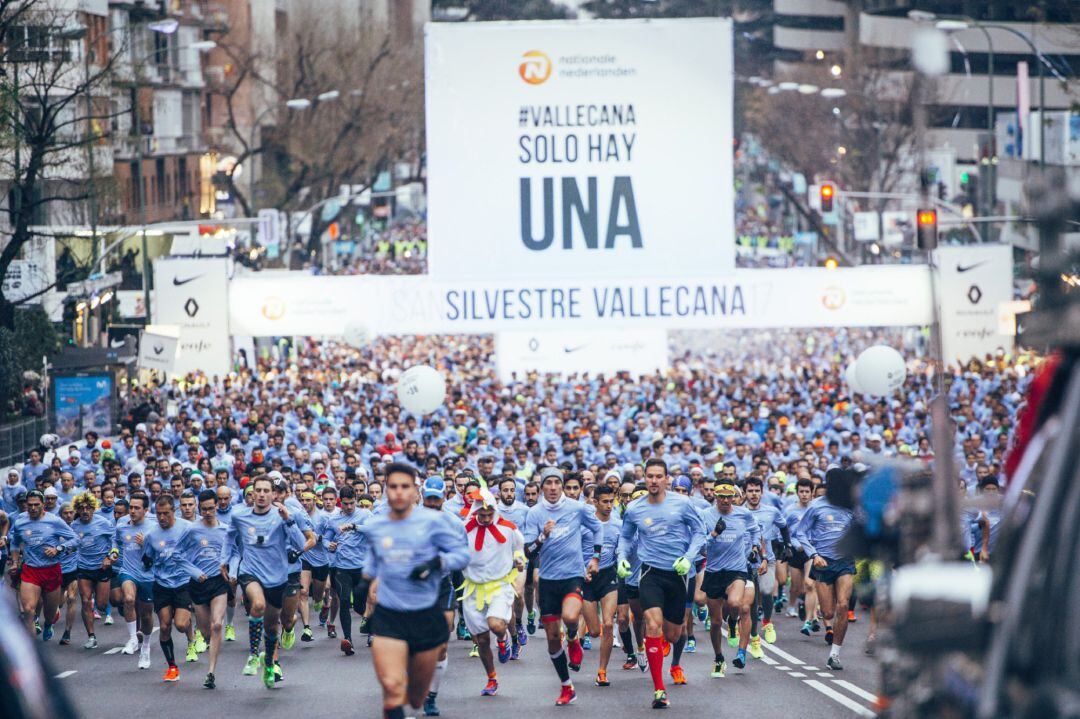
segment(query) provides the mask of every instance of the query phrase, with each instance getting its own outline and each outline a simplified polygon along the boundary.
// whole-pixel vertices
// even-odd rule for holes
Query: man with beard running
[[[626,579],[631,573],[629,550],[637,540],[637,553],[642,563],[639,593],[644,616],[646,654],[654,686],[653,708],[667,708],[669,703],[663,680],[664,642],[673,644],[685,640],[683,636],[687,591],[687,576],[706,538],[704,523],[688,498],[667,489],[669,480],[666,462],[654,457],[645,463],[646,497],[630,504],[624,516],[619,543],[619,576]]]

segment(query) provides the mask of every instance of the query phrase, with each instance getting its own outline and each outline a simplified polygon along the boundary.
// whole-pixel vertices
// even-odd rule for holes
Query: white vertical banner
[[[585,373],[610,375],[624,370],[635,376],[663,371],[669,366],[667,332],[662,329],[636,329],[630,330],[567,331],[563,330],[498,332],[495,337],[496,365],[500,379],[505,382],[525,378],[530,372],[555,373],[566,376]]]
[[[1011,352],[1015,338],[999,332],[999,306],[1012,300],[1012,249],[1009,245],[989,244],[940,247],[935,254],[940,279],[941,325],[944,361],[948,364],[965,363],[973,357],[981,359],[1001,348]]]
[[[205,259],[159,259],[154,262],[155,301],[151,304],[154,324],[176,325],[180,327],[179,344],[173,372],[180,376],[200,369],[209,377],[226,375],[231,369],[227,263],[225,259],[209,258]]]

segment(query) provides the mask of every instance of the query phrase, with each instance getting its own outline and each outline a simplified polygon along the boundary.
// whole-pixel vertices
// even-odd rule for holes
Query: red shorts
[[[60,564],[56,564],[44,567],[33,567],[24,564],[21,569],[20,578],[22,582],[32,584],[40,587],[42,591],[47,593],[60,589],[62,576]]]

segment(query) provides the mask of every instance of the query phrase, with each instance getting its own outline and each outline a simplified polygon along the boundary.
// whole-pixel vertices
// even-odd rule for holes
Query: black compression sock
[[[687,641],[686,636],[681,636],[673,645],[671,657],[671,666],[679,666],[681,661],[681,657]]]
[[[628,628],[624,630],[620,630],[619,635],[625,651],[627,655],[631,657],[635,656],[635,652],[632,635],[630,629]]]
[[[160,645],[168,665],[171,667],[175,666],[174,648],[172,639],[171,638],[160,640]]]
[[[565,683],[570,681],[568,662],[565,650],[561,648],[556,655],[551,655],[550,657],[561,682]]]

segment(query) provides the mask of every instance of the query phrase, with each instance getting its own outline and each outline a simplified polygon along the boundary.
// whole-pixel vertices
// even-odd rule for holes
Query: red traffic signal
[[[917,213],[917,248],[924,250],[932,250],[936,248],[938,243],[937,232],[937,214],[936,209],[919,209]]]
[[[833,206],[835,194],[835,186],[830,183],[824,183],[820,185],[820,210],[822,214],[831,213],[833,210]]]

